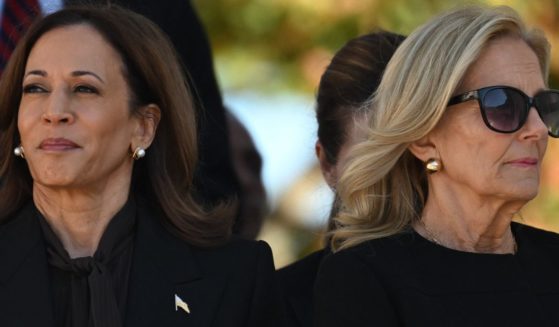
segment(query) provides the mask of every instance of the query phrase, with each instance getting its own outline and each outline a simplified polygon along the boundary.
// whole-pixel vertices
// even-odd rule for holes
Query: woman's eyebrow
[[[100,76],[92,72],[88,71],[74,71],[73,73],[72,71],[72,76],[78,77],[81,76],[88,75],[92,76],[97,79],[104,84],[105,82]]]
[[[81,76],[88,75],[92,76],[97,79],[104,84],[105,82],[100,76],[92,72],[88,71],[83,71],[79,70],[81,71],[76,71],[72,72],[71,76],[77,77]],[[36,75],[44,77],[48,76],[47,72],[43,70],[31,70],[25,74],[25,78],[26,77],[30,75]]]
[[[43,76],[43,77],[48,75],[46,71],[42,70],[32,70],[28,72],[27,72],[24,77],[26,77],[30,75],[36,75]]]
[[[92,72],[85,70],[77,70],[73,72],[72,71],[72,76],[76,77],[80,76],[89,75],[94,77],[100,81],[101,83],[105,84],[105,81],[98,75],[93,72]],[[48,74],[45,70],[35,69],[28,72],[26,73],[24,77],[26,77],[30,75],[36,75],[44,77],[48,76]]]

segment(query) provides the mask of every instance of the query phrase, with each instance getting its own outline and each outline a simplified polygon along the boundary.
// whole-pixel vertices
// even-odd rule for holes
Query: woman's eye
[[[99,91],[95,88],[90,86],[83,85],[79,85],[74,88],[75,93],[76,92],[83,93],[90,93],[97,94],[98,92]]]
[[[40,93],[47,92],[45,91],[47,90],[42,87],[37,85],[31,84],[32,85],[27,85],[23,87],[23,93]]]

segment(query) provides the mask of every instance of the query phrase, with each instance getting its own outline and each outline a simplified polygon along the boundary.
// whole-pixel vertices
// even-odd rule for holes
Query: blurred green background
[[[195,4],[211,40],[217,74],[227,103],[228,94],[236,94],[248,91],[276,99],[276,94],[298,94],[307,101],[306,109],[312,109],[312,101],[321,75],[335,51],[348,40],[379,28],[406,35],[433,16],[444,10],[465,4],[480,3],[492,5],[507,5],[516,9],[529,25],[536,26],[543,30],[552,44],[552,55],[550,87],[559,89],[559,0],[463,1],[434,0],[194,0]],[[271,211],[260,237],[271,243],[277,266],[282,266],[321,246],[320,240],[322,225],[304,223],[304,210],[293,210],[301,200],[310,201],[314,198],[312,193],[324,188],[318,168],[314,165],[289,186],[270,207]],[[521,212],[523,223],[559,232],[559,140],[550,140],[545,161],[540,194]],[[306,149],[312,153],[314,143],[310,142]]]

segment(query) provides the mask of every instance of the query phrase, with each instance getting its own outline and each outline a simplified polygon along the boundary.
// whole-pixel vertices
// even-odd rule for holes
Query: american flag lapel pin
[[[188,314],[190,314],[190,310],[188,304],[181,299],[176,293],[175,296],[175,309],[177,312],[179,308],[180,308]]]

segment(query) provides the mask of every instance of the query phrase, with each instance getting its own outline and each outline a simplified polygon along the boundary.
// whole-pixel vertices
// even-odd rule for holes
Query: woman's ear
[[[426,162],[428,160],[432,158],[437,158],[439,155],[436,147],[430,135],[427,135],[420,139],[409,144],[408,148],[411,153],[422,162]]]
[[[157,128],[161,118],[161,111],[159,107],[155,104],[148,104],[148,105],[141,107],[139,111],[138,116],[139,123],[135,131],[135,135],[134,136],[135,140],[133,144],[136,146],[139,146],[146,149],[150,146],[153,141],[155,137]]]
[[[315,144],[315,152],[320,165],[321,170],[324,178],[327,183],[330,187],[330,188],[334,188],[337,182],[337,178],[336,165],[329,162],[326,155],[326,151],[318,139]]]

